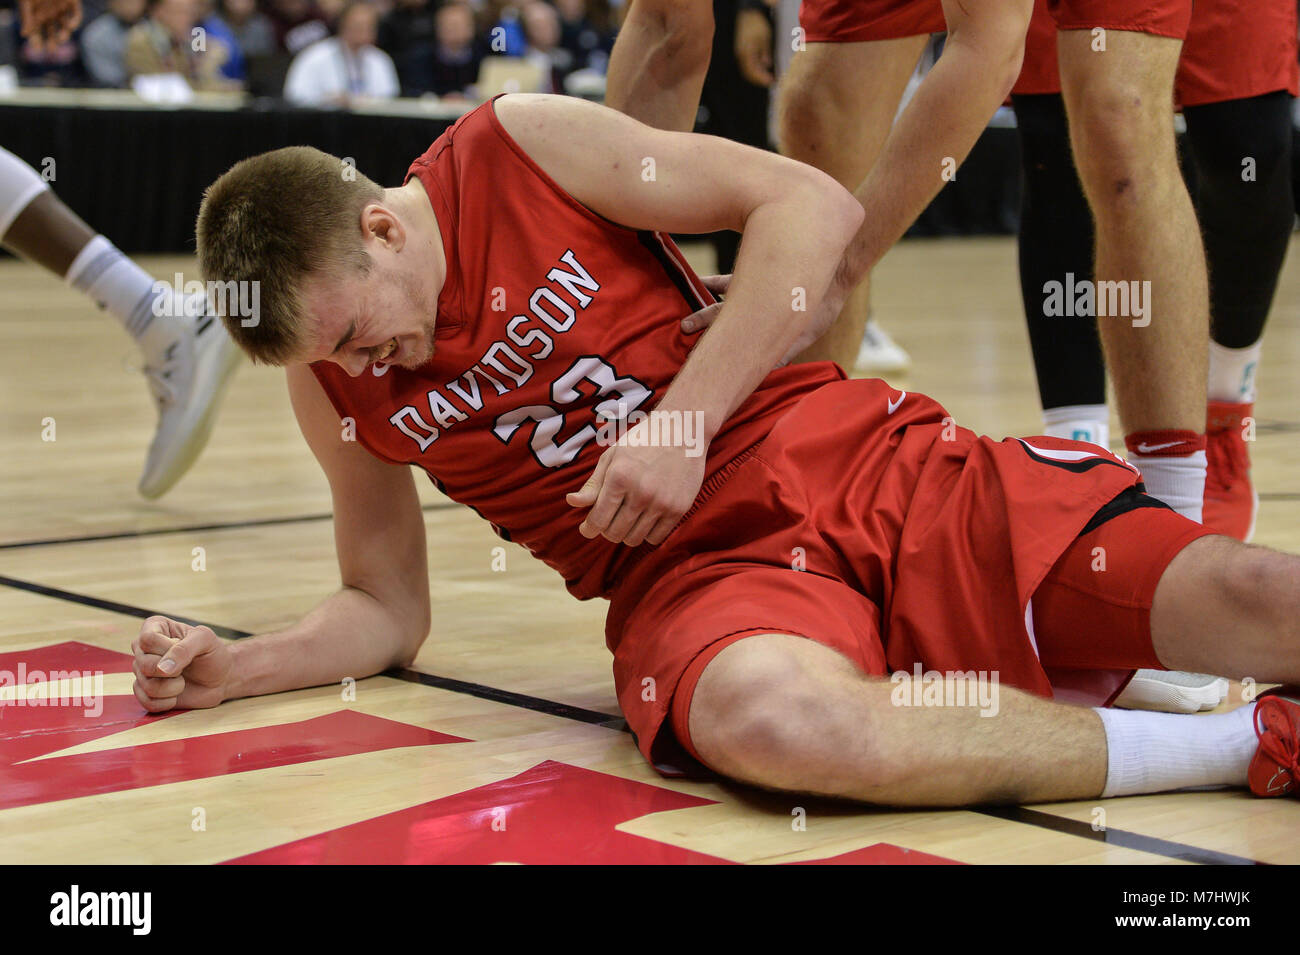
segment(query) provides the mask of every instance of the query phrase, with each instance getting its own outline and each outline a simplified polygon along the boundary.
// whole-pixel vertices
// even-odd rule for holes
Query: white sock
[[[1064,406],[1044,410],[1043,415],[1045,435],[1054,437],[1091,443],[1105,448],[1109,447],[1109,415],[1107,405],[1103,404]]]
[[[1185,715],[1097,708],[1107,739],[1107,781],[1101,797],[1105,798],[1210,786],[1245,786],[1249,767],[1258,745],[1253,719],[1255,706],[1252,702],[1225,714]]]
[[[1261,352],[1261,342],[1242,348],[1227,348],[1210,340],[1209,354],[1208,398],[1212,401],[1239,403],[1254,403],[1256,396],[1255,379]]]
[[[155,279],[127,257],[102,235],[95,235],[78,254],[67,272],[66,280],[116,317],[148,358],[154,357],[177,337],[178,331],[171,316],[155,316],[154,303],[159,293],[155,289]],[[162,294],[170,296],[174,293],[168,286]]]
[[[21,213],[34,199],[49,188],[44,179],[29,165],[7,150],[0,148],[0,237],[4,236]]]
[[[1126,458],[1141,471],[1147,492],[1191,520],[1201,523],[1207,465],[1206,451],[1201,450],[1185,456],[1148,456],[1130,452]]]

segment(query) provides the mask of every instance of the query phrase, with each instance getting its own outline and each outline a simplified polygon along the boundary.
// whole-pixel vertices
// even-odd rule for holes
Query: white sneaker
[[[138,490],[144,498],[154,499],[168,491],[185,473],[197,458],[208,440],[222,395],[240,359],[240,353],[218,318],[209,313],[205,301],[198,318],[175,318],[183,333],[144,368],[150,389],[160,409],[156,433],[149,449]]]
[[[1140,669],[1112,705],[1122,708],[1188,714],[1215,708],[1228,696],[1229,681],[1224,678],[1201,674],[1145,669]]]
[[[874,320],[868,320],[864,332],[863,340],[854,365],[857,370],[879,373],[901,372],[907,370],[911,364],[910,356]]]

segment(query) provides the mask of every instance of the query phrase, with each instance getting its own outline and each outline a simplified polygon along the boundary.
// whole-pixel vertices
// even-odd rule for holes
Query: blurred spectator
[[[398,0],[397,6],[381,20],[378,37],[378,46],[390,55],[394,62],[405,95],[419,95],[429,90],[436,39],[436,12],[430,0]]]
[[[528,0],[521,9],[521,18],[527,43],[524,58],[535,63],[542,68],[546,77],[540,92],[551,93],[564,93],[563,78],[576,69],[572,54],[560,45],[561,32],[559,16],[555,8],[543,0]]]
[[[378,14],[366,0],[355,0],[344,7],[339,17],[338,36],[320,41],[299,53],[289,69],[284,91],[286,99],[300,105],[346,105],[354,98],[392,98],[400,95],[400,83],[391,57],[374,46],[377,34]]]
[[[125,59],[128,32],[144,16],[146,0],[110,0],[107,11],[86,26],[80,36],[82,61],[90,80],[97,86],[112,87],[124,87],[128,79]]]
[[[195,90],[229,89],[234,84],[220,75],[221,68],[229,57],[229,51],[223,43],[201,31],[196,34],[199,12],[196,0],[149,0],[146,17],[128,32],[125,60],[129,80],[137,76],[172,73],[181,75]]]
[[[492,55],[523,56],[526,50],[526,39],[521,21],[518,0],[484,0],[478,9],[482,15],[482,22],[488,24],[487,35],[489,50]]]
[[[274,28],[270,20],[257,9],[256,0],[219,0],[216,16],[233,37],[243,56],[251,60],[272,55],[277,49]]]
[[[323,14],[308,0],[270,0],[269,16],[274,27],[277,44],[281,50],[295,55],[311,44],[328,37],[330,31]]]
[[[473,11],[469,4],[460,0],[448,0],[437,11],[437,31],[429,89],[440,97],[473,98],[473,90],[485,53],[484,44],[476,37]]]
[[[604,74],[613,41],[612,35],[596,26],[588,14],[588,0],[556,0],[555,4],[560,18],[561,32],[560,44],[573,56],[575,69],[593,69]]]
[[[215,13],[213,0],[196,0],[199,24],[209,39],[216,39],[226,48],[227,56],[220,70],[220,75],[241,85],[246,78],[245,58],[233,32]]]

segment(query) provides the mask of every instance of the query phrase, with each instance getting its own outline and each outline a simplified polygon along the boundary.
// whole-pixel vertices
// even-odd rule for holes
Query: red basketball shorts
[[[802,0],[799,18],[806,42],[866,42],[946,32],[946,26],[940,0]]]
[[[867,675],[923,670],[997,672],[999,682],[1049,697],[1102,705],[1115,695],[1137,666],[1156,666],[1145,618],[1159,573],[1178,550],[1207,530],[1164,509],[1144,508],[1089,530],[1103,508],[1141,483],[1136,469],[1097,446],[1044,437],[995,441],[959,427],[931,398],[900,392],[880,380],[849,380],[824,385],[780,418],[766,439],[737,460],[730,475],[666,541],[635,568],[612,596],[606,628],[620,704],[646,758],[664,773],[692,767],[685,719],[694,685],[707,662],[728,643],[759,632],[803,636],[841,652]],[[1144,536],[1133,542],[1123,529],[1141,518]],[[1096,546],[1104,547],[1105,571],[1094,570]]]
[[[1195,0],[1170,0],[1149,4],[1123,0],[1037,0],[1028,33],[1022,71],[1013,91],[1017,94],[1056,93],[1061,90],[1056,41],[1056,31],[1104,29],[1145,33],[1184,40],[1175,86],[1175,99],[1181,106],[1195,106],[1286,90],[1293,95],[1300,93],[1300,66],[1297,62],[1297,14],[1295,0]]]

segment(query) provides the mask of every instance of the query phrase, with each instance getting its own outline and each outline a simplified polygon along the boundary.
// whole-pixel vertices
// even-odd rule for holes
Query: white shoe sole
[[[150,472],[149,461],[138,485],[138,492],[146,499],[156,499],[172,488],[189,469],[205,447],[208,440],[225,391],[241,359],[241,351],[229,338],[225,336],[218,355],[207,363],[197,363],[195,370],[196,382],[195,391],[209,395],[198,409],[190,408],[187,413],[195,416],[178,429],[183,435],[171,452],[169,461]],[[210,378],[211,383],[205,382],[203,378]]]
[[[1205,675],[1204,682],[1191,685],[1171,680],[1165,671],[1143,669],[1138,671],[1113,705],[1120,708],[1186,714],[1214,709],[1228,696],[1229,680]],[[1189,674],[1177,674],[1174,678],[1188,678]]]

